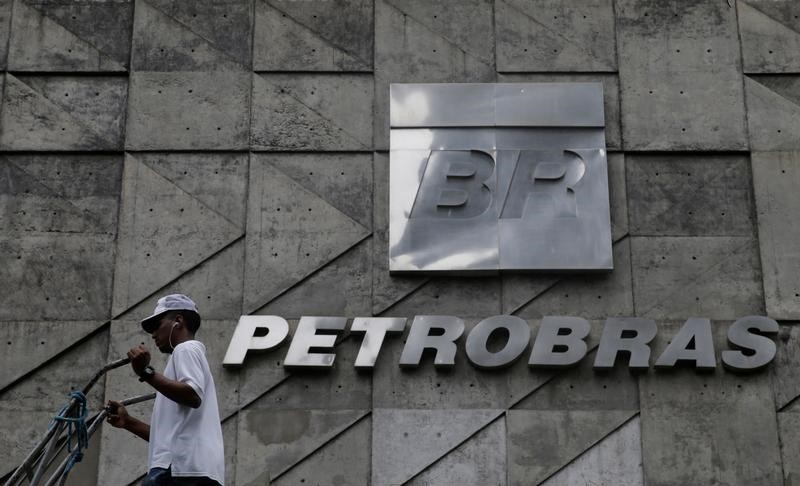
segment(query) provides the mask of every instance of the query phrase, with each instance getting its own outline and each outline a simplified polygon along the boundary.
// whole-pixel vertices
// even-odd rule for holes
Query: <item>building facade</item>
[[[206,343],[218,386],[230,485],[777,485],[800,482],[800,377],[797,372],[800,310],[800,198],[795,191],[800,179],[800,3],[793,0],[195,0],[0,0],[0,357],[0,478],[7,477],[43,432],[71,388],[81,386],[105,363],[124,356],[126,349],[149,339],[138,326],[161,295],[180,291],[196,299],[204,321],[197,337]],[[389,87],[391,83],[601,82],[603,89],[614,270],[596,273],[525,273],[488,276],[389,275]],[[512,315],[527,320],[535,337],[543,316],[576,316],[590,320],[589,354],[577,367],[563,371],[531,369],[525,357],[507,368],[486,371],[469,365],[460,337],[454,367],[437,369],[428,355],[415,370],[398,366],[406,335],[387,339],[373,371],[353,367],[362,337],[348,331],[338,337],[333,368],[316,372],[288,370],[282,364],[288,347],[248,356],[242,368],[222,368],[222,360],[240,315],[282,315],[295,330],[300,316],[401,317],[444,315],[463,319],[468,331],[487,316]],[[743,375],[722,369],[631,372],[621,361],[612,371],[596,372],[591,365],[606,317],[649,317],[658,323],[651,363],[690,316],[711,319],[716,357],[729,348],[726,332],[731,322],[752,314],[777,319],[776,357],[765,369]],[[70,484],[136,485],[146,471],[146,443],[107,426],[97,433]],[[94,411],[105,401],[150,392],[127,368],[111,371],[88,397]],[[148,418],[150,403],[131,406],[131,413]]]

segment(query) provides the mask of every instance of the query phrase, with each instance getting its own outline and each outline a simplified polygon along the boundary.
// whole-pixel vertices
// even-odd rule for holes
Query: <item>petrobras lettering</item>
[[[477,369],[499,369],[509,366],[524,356],[531,368],[565,368],[574,366],[585,359],[590,349],[588,340],[592,325],[585,318],[570,316],[546,316],[539,321],[533,340],[531,323],[517,316],[499,315],[483,319],[467,332],[465,322],[456,316],[418,315],[412,319],[397,365],[410,368],[422,366],[424,352],[432,353],[434,367],[451,367],[455,365],[458,347],[463,345],[466,358]],[[652,319],[633,317],[610,317],[605,320],[593,360],[594,370],[608,370],[620,365],[637,371],[650,368],[669,369],[682,364],[701,370],[713,370],[718,366],[710,318],[688,318],[657,357],[652,355],[651,343],[658,333],[658,324]],[[727,329],[727,348],[721,351],[720,360],[726,369],[739,372],[755,371],[766,367],[775,357],[777,347],[771,336],[780,331],[776,320],[762,316],[745,316],[730,324]],[[297,369],[332,368],[336,357],[335,344],[338,336],[347,331],[348,318],[305,316],[300,318],[283,360],[284,367]],[[222,364],[228,367],[243,367],[250,352],[275,350],[288,339],[290,332],[289,322],[281,316],[240,316]],[[393,317],[355,317],[348,330],[362,339],[354,367],[362,369],[375,368],[383,344],[390,339],[397,339],[406,332],[408,319]]]

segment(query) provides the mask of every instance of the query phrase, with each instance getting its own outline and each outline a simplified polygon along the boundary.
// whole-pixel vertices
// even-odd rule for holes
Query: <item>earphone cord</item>
[[[172,335],[177,324],[177,322],[174,322],[171,329],[169,337],[169,343],[172,351],[173,349],[173,352],[175,348],[171,341]]]

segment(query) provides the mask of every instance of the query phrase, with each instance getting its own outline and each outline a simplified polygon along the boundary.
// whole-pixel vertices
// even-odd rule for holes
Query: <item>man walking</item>
[[[150,365],[151,354],[144,345],[135,346],[128,353],[134,372],[157,391],[150,425],[130,416],[124,406],[113,400],[108,402],[109,414],[107,420],[112,426],[125,429],[149,442],[149,464],[144,486],[211,486],[224,484],[224,463],[223,442],[215,386],[205,354],[205,346],[194,338],[201,321],[196,305],[188,296],[173,293],[159,299],[153,314],[141,322],[142,328],[152,336],[156,346],[160,351],[171,355],[163,372],[158,374]]]

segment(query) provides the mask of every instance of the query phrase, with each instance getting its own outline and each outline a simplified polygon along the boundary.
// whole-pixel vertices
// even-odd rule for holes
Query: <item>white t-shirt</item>
[[[152,415],[149,444],[149,469],[156,467],[171,468],[171,475],[177,477],[208,477],[224,485],[224,457],[223,442],[215,386],[205,354],[205,345],[198,341],[191,340],[179,344],[174,348],[163,373],[168,378],[188,384],[193,388],[203,403],[196,409],[176,403],[157,392]]]

